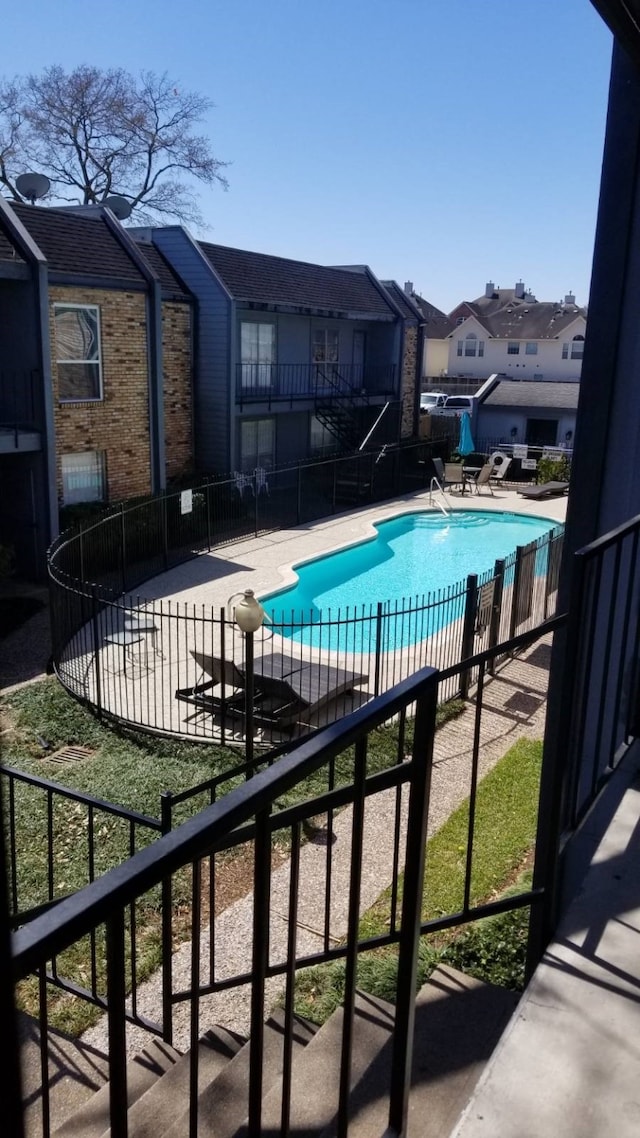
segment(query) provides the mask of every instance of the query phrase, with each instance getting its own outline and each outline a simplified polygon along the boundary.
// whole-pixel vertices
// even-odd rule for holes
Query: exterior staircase
[[[517,995],[476,981],[451,968],[439,966],[417,995],[412,1081],[407,1138],[444,1138],[449,1135],[469,1100],[478,1079],[516,1005]],[[294,1021],[290,1129],[295,1138],[335,1138],[344,1010],[340,1007],[320,1028],[297,1016]],[[190,1058],[157,1039],[127,1064],[129,1138],[186,1138],[189,1132]],[[389,1075],[393,1041],[394,1007],[385,1001],[360,992],[356,995],[349,1105],[349,1135],[355,1138],[382,1138],[387,1129]],[[249,1073],[249,1047],[245,1039],[220,1027],[206,1032],[199,1041],[198,1098],[198,1138],[246,1138]],[[109,1088],[106,1082],[92,1093],[85,1065],[80,1080],[77,1043],[71,1044],[68,1064],[61,1059],[64,1049],[58,1040],[56,1055],[59,1078],[53,1082],[51,1128],[55,1138],[109,1138]],[[281,1132],[284,1013],[276,1009],[264,1026],[262,1133],[274,1137]],[[26,1138],[41,1135],[40,1110],[31,1109],[26,1120]],[[101,1065],[90,1059],[95,1074]]]

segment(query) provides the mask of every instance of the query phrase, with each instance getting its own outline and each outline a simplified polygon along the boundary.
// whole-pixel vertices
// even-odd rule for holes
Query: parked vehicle
[[[431,392],[421,392],[420,401],[420,409],[421,413],[431,413],[434,409],[445,406],[448,397],[444,392]]]

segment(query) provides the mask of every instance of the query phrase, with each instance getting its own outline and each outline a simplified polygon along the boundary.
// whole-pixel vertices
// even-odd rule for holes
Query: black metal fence
[[[218,997],[230,988],[247,996],[251,1059],[245,1105],[250,1134],[260,1135],[265,1016],[277,995],[284,1001],[284,1072],[280,1104],[281,1134],[291,1133],[289,1106],[295,1071],[291,1063],[295,1026],[294,995],[299,974],[310,964],[342,959],[345,975],[343,1026],[339,1042],[341,1072],[348,1072],[352,1056],[355,988],[358,965],[364,954],[386,945],[397,949],[398,979],[392,1070],[386,1093],[391,1130],[402,1133],[411,1055],[418,937],[511,909],[531,906],[531,927],[552,934],[559,852],[570,847],[570,836],[640,730],[638,665],[640,516],[577,555],[569,613],[475,655],[442,674],[426,668],[318,734],[302,740],[290,753],[171,833],[166,833],[116,869],[43,913],[15,933],[12,947],[14,979],[39,976],[42,1073],[38,1118],[33,1130],[48,1137],[56,1042],[47,1033],[48,1000],[60,981],[55,961],[84,936],[100,947],[107,969],[88,997],[108,1014],[111,1088],[110,1128],[116,1138],[127,1134],[125,1021],[144,1023],[187,1049],[211,1023],[220,1022]],[[472,900],[480,740],[483,718],[492,711],[485,682],[499,658],[537,645],[548,664],[550,634],[564,639],[564,665],[551,735],[544,753],[533,886],[495,900]],[[466,842],[459,851],[462,870],[458,901],[432,919],[423,919],[425,844],[437,798],[432,780],[436,709],[449,680],[475,673],[473,730],[465,764],[469,802]],[[161,1022],[149,1015],[130,966],[132,912],[150,890],[161,891],[163,931]],[[222,917],[213,917],[225,860],[233,849],[248,851],[253,873],[249,905],[251,934],[230,946]],[[371,841],[388,844],[389,883],[385,932],[371,937],[360,927]],[[188,875],[190,962],[186,981],[172,973],[171,935],[178,912],[174,897],[184,898],[184,873]],[[347,852],[346,874],[339,871],[333,841],[304,840],[321,818],[326,838],[342,826]],[[305,938],[305,908],[311,890],[326,918],[313,928],[313,944]],[[346,1133],[348,1080],[342,1078],[333,1104],[340,1134]],[[10,1117],[21,1110],[16,1082],[8,1085],[3,1107]],[[198,1087],[199,1049],[190,1047],[190,1087]],[[382,767],[373,764],[380,730],[384,732],[388,758]],[[193,1092],[190,1101],[190,1134],[198,1134],[198,1109]],[[188,1007],[188,1023],[178,1037],[175,1008]],[[367,817],[378,809],[388,822],[367,827]],[[305,872],[308,855],[322,866],[320,876]],[[344,935],[336,938],[336,910],[342,914]],[[287,872],[279,876],[279,854],[285,849]],[[533,671],[543,671],[540,660],[529,658]],[[529,961],[535,966],[545,938]],[[386,882],[375,879],[375,897]]]
[[[190,1053],[192,1089],[198,1085],[200,1056],[196,1041],[208,1027],[221,1022],[220,995],[234,989],[248,1004],[246,1031],[250,1038],[250,1063],[244,1110],[251,1134],[262,1134],[262,1092],[265,1020],[275,998],[284,1005],[284,1061],[279,1134],[291,1133],[289,1110],[294,1073],[291,1064],[293,1041],[298,1022],[294,1009],[297,979],[307,966],[343,960],[345,975],[340,1067],[346,1073],[352,1062],[357,966],[364,955],[385,945],[396,950],[398,977],[392,1071],[387,1089],[390,1123],[397,1133],[402,1132],[410,1063],[419,935],[453,927],[485,916],[540,903],[545,891],[525,888],[497,901],[473,900],[471,882],[474,869],[474,807],[479,781],[479,750],[485,676],[496,649],[474,656],[469,664],[479,675],[477,710],[464,774],[471,798],[459,897],[450,910],[426,921],[423,914],[425,844],[437,795],[430,796],[436,709],[446,678],[427,668],[310,739],[191,820],[137,853],[126,863],[39,916],[14,935],[13,962],[16,979],[37,973],[41,981],[41,1022],[46,1025],[49,994],[59,985],[105,1010],[109,1018],[110,1133],[126,1136],[126,1021],[142,1025]],[[152,889],[161,894],[163,929],[161,1021],[155,1020],[136,985],[135,913]],[[223,915],[212,922],[226,858],[245,852],[253,867],[249,935],[228,944]],[[385,933],[369,937],[360,930],[360,915],[369,902],[364,872],[372,841],[385,847],[391,884]],[[85,936],[107,967],[88,988],[60,978],[59,957]],[[174,975],[172,947],[177,894],[190,915],[188,979]],[[51,1114],[47,1032],[42,1030],[42,1133],[48,1137]],[[337,1088],[327,1088],[341,1135],[347,1131],[348,1081],[341,1077]],[[306,837],[321,816],[328,839],[339,827],[348,858],[328,840],[317,844]],[[519,651],[557,628],[556,620],[503,646],[505,652]],[[306,933],[309,900],[325,917]],[[388,757],[382,767],[374,762],[382,730]],[[198,1134],[198,1107],[192,1090],[190,1134]],[[188,1008],[188,1024],[177,1028],[176,1008]],[[287,873],[278,873],[278,850],[287,850]],[[386,823],[370,826],[378,811]]]
[[[448,668],[485,646],[492,646],[538,624],[553,613],[562,545],[562,527],[558,527],[499,561],[481,577],[473,575],[434,593],[387,602],[381,601],[323,613],[285,613],[266,622],[253,638],[251,668],[247,666],[247,645],[229,611],[176,601],[148,600],[130,591],[133,585],[183,560],[195,549],[230,541],[233,533],[220,510],[212,511],[212,500],[234,492],[229,482],[186,492],[189,512],[182,514],[182,495],[168,496],[113,513],[81,533],[63,537],[51,551],[53,657],[57,675],[70,692],[102,714],[156,731],[230,744],[256,743],[265,747],[332,721],[425,666]],[[353,470],[356,492],[364,485],[369,496],[372,482],[359,482],[360,475],[377,471],[376,457],[367,456],[283,472],[297,479],[327,480],[334,491]],[[251,492],[247,505],[254,526],[262,511],[268,516],[272,489],[259,494]],[[375,488],[381,496],[396,483],[393,477]],[[431,478],[431,462],[425,455],[422,477]],[[399,473],[403,465],[397,457],[388,471]],[[465,673],[463,695],[475,676]],[[245,504],[237,491],[236,510]]]

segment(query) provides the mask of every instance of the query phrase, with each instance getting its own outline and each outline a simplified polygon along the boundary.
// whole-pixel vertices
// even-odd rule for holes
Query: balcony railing
[[[364,365],[329,363],[297,364],[273,364],[249,363],[237,365],[236,378],[236,400],[240,403],[270,403],[305,401],[325,402],[343,399],[359,399],[364,403],[372,396],[393,396],[396,391],[396,365]]]
[[[11,433],[14,437],[14,446],[18,446],[20,433],[32,433],[41,429],[37,408],[38,404],[37,391],[42,378],[37,370],[10,370],[0,372],[0,430],[5,434]]]
[[[347,1073],[352,1059],[354,998],[360,958],[378,947],[396,947],[399,967],[391,1081],[385,1089],[391,1133],[403,1133],[411,1055],[418,938],[510,909],[530,907],[533,938],[552,931],[558,870],[576,828],[638,732],[638,570],[640,562],[640,516],[576,555],[570,611],[440,673],[427,667],[332,726],[306,740],[190,820],[26,924],[12,937],[13,977],[16,981],[35,973],[40,977],[42,1070],[42,1134],[49,1134],[49,1054],[57,1044],[47,1036],[48,997],[59,985],[108,1012],[111,1091],[109,1126],[115,1138],[127,1135],[125,1022],[146,1023],[136,993],[135,935],[137,907],[148,891],[161,886],[163,934],[161,1022],[146,1025],[171,1042],[177,1006],[188,1008],[186,1036],[195,1042],[208,1024],[207,999],[235,987],[248,993],[251,1058],[245,1092],[250,1135],[260,1135],[264,1016],[276,984],[282,990],[285,1008],[282,1116],[286,1120],[295,1070],[290,1063],[295,1021],[293,995],[300,970],[323,961],[344,960],[345,992],[340,1065]],[[493,713],[489,675],[499,658],[530,647],[554,633],[565,642],[565,665],[554,700],[561,710],[555,747],[547,745],[543,763],[533,885],[499,898],[475,902],[472,895],[480,730],[485,716]],[[431,788],[436,709],[445,683],[469,670],[475,679],[473,742],[468,752],[469,822],[460,860],[464,877],[458,900],[429,920],[423,918],[424,854],[435,790]],[[216,862],[244,846],[255,870],[249,908],[252,932],[238,959],[206,944],[208,913],[215,913]],[[358,921],[367,873],[364,818],[383,794],[391,796],[390,825],[376,832],[376,841],[389,840],[394,870],[384,931],[373,936]],[[332,842],[323,843],[324,869],[321,880],[304,875],[304,826],[323,814],[328,829],[345,824],[349,854],[345,873],[338,874]],[[191,971],[185,978],[172,975],[172,890],[179,874],[190,865]],[[85,993],[61,981],[60,955],[84,936],[100,946],[107,963],[99,981]],[[282,909],[289,931],[283,942],[268,914],[275,871],[273,842],[290,850],[291,867]],[[326,923],[314,931],[314,947],[303,941],[300,915],[308,889],[319,890]],[[20,1112],[18,1085],[7,1080],[2,1108],[9,1133]],[[336,898],[347,898],[346,935],[336,942],[329,921]],[[377,733],[382,727],[392,746],[383,769],[371,769]],[[346,1120],[347,1078],[334,1105],[340,1120]],[[191,1089],[199,1085],[199,1050],[191,1048]],[[18,1048],[8,1019],[5,1038],[10,1056]],[[190,1134],[198,1134],[198,1108],[193,1094]],[[549,646],[541,643],[539,656],[529,662],[541,668]],[[544,937],[530,957],[530,972],[544,946]],[[284,800],[296,786],[300,795]]]

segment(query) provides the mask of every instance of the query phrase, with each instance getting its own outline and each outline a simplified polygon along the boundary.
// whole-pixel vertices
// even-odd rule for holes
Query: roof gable
[[[580,386],[578,382],[544,381],[516,381],[500,380],[482,401],[482,407],[496,407],[526,408],[530,407],[545,408],[552,410],[576,410],[578,403]]]
[[[144,274],[107,223],[101,211],[97,209],[94,215],[76,214],[70,210],[33,206],[22,203],[11,203],[11,207],[45,256],[49,273],[63,274],[80,279],[85,276],[94,283],[102,280],[106,283],[115,281],[134,287],[147,286]]]
[[[286,259],[279,257],[200,242],[199,247],[232,296],[239,301],[317,309],[339,313],[392,319],[396,313],[390,301],[385,300],[383,287],[377,287],[368,271],[363,273]]]

